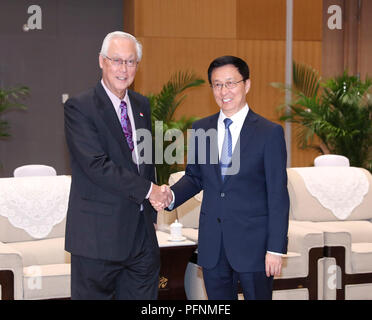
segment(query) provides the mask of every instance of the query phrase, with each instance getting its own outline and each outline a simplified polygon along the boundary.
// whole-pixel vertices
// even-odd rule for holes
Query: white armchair
[[[1,299],[41,299],[64,298],[70,297],[70,255],[64,250],[65,218],[70,187],[70,177],[64,176],[51,176],[47,177],[0,178],[0,275]]]
[[[325,249],[323,291],[324,299],[372,299],[372,181],[372,175],[366,170],[361,168],[347,167],[309,167],[307,168],[294,168],[288,169],[289,183],[289,190],[291,197],[291,208],[290,217],[293,222],[306,228],[310,227],[323,232]]]

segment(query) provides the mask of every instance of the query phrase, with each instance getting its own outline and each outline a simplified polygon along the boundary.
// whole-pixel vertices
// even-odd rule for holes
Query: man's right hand
[[[153,184],[152,190],[150,195],[149,198],[150,202],[156,211],[160,211],[169,206],[173,199],[173,196],[169,186],[165,185],[159,186],[155,184]]]

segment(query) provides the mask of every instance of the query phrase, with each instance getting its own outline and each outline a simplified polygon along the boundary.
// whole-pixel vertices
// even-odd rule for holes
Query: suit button
[[[225,193],[222,192],[220,195],[222,198],[225,197]]]
[[[219,218],[217,218],[218,223],[221,223],[221,219]]]

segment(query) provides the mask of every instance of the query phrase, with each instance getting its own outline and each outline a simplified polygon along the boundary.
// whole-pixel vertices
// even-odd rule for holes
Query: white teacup
[[[180,239],[183,237],[182,234],[182,229],[183,225],[176,220],[175,221],[175,222],[170,225],[170,229],[171,239],[175,240]]]

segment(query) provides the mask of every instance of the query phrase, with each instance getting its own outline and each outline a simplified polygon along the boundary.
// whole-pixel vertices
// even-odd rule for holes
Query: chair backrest
[[[201,192],[190,199],[176,209],[178,221],[182,223],[183,227],[194,228],[199,228],[199,220],[202,197],[203,192]],[[171,174],[169,180],[169,184],[170,186],[176,183],[185,173],[184,171],[182,171]]]
[[[344,156],[340,155],[330,154],[326,154],[328,155],[323,155],[319,156],[314,159],[314,166],[318,167],[319,166],[350,166],[350,163],[348,158]]]
[[[290,219],[294,220],[319,222],[324,221],[359,220],[368,220],[372,218],[372,176],[370,172],[362,168],[348,167],[306,167],[304,168],[288,168],[288,190],[290,198]]]
[[[14,170],[13,175],[15,177],[38,176],[55,176],[57,175],[56,171],[53,167],[45,165],[39,165],[33,164],[35,165],[26,165],[19,167]]]
[[[29,177],[7,178],[0,178],[0,241],[5,243],[29,241],[35,240],[64,237],[65,233],[65,226],[71,180],[70,176],[46,176],[44,177]]]

